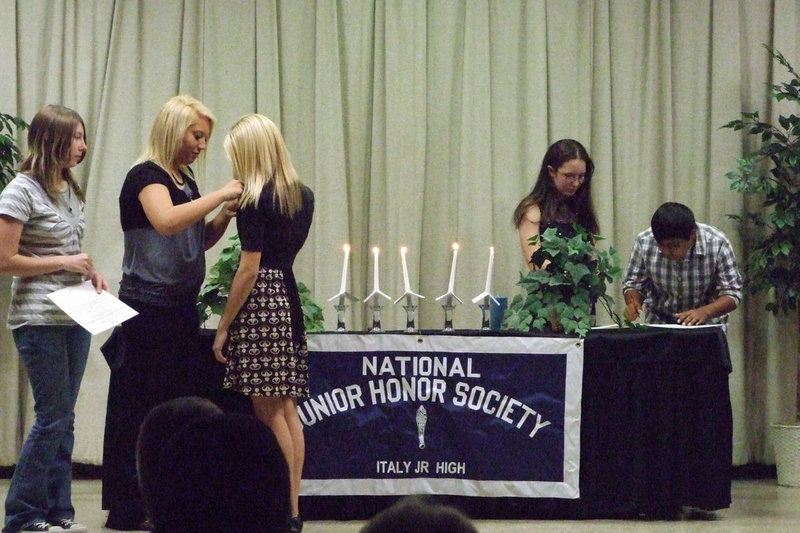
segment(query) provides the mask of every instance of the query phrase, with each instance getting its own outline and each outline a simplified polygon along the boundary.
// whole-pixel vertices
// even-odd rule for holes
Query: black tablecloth
[[[727,508],[730,504],[732,441],[732,418],[728,385],[730,361],[725,335],[720,328],[677,329],[644,328],[635,330],[594,330],[585,338],[581,430],[580,498],[575,500],[536,498],[484,498],[436,496],[441,501],[461,508],[474,518],[512,519],[525,518],[671,517],[684,505],[709,510]],[[393,497],[314,497],[301,497],[302,512],[306,519],[367,519],[398,499]],[[453,334],[483,334],[472,331]],[[314,456],[307,456],[306,462],[314,461]]]

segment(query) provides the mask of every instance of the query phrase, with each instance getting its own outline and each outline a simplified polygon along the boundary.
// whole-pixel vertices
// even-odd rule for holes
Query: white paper
[[[698,328],[719,327],[723,327],[723,324],[706,324],[692,325],[672,324],[650,323],[646,323],[648,324],[643,324],[644,326],[651,327],[681,329],[694,329]]]
[[[723,324],[709,324],[691,325],[671,324],[649,323],[642,323],[637,324],[643,327],[654,327],[672,329],[689,329],[715,327],[723,327]],[[592,330],[611,329],[617,329],[621,327],[616,324],[609,324],[607,325],[595,326],[591,328]],[[623,329],[632,329],[625,326],[622,326]]]
[[[136,311],[105,290],[98,294],[89,279],[80,284],[75,285],[53,292],[47,296],[69,316],[93,335],[111,328],[138,314]]]

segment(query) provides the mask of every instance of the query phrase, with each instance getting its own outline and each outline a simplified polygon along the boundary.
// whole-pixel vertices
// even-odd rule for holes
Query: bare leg
[[[284,413],[286,417],[286,422],[292,439],[293,447],[293,452],[292,465],[290,465],[292,514],[294,516],[299,515],[299,496],[305,452],[305,444],[302,424],[299,417],[296,400],[292,398],[286,398],[284,405]]]
[[[299,513],[299,483],[301,472],[296,472],[297,466],[295,444],[295,437],[288,421],[287,411],[290,405],[299,425],[299,417],[296,410],[296,405],[292,399],[261,396],[250,396],[256,416],[272,430],[287,462],[289,472],[291,512],[296,517]],[[304,449],[304,443],[301,432],[301,445]],[[299,466],[302,470],[302,459]]]

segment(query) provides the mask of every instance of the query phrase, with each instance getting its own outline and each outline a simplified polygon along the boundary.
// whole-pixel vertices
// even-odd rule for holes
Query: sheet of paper
[[[653,323],[651,324],[644,324],[645,326],[652,327],[666,328],[681,329],[706,328],[711,327],[723,327],[723,324],[706,324],[687,326],[689,325],[673,324],[665,324]]]
[[[677,324],[637,323],[639,325],[643,327],[652,327],[680,329],[706,328],[711,327],[723,327],[723,324],[706,324],[690,326]],[[618,324],[608,324],[610,325],[595,326],[590,329],[594,330],[611,329],[619,328]],[[624,325],[623,328],[628,329]]]
[[[138,314],[136,311],[108,292],[97,293],[91,282],[91,280],[56,291],[47,296],[69,316],[93,335],[111,328]]]

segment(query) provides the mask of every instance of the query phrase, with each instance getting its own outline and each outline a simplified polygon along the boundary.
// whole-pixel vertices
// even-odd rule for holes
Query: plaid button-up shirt
[[[650,323],[674,322],[673,314],[707,305],[723,295],[732,297],[738,305],[741,299],[742,279],[736,265],[735,255],[729,240],[719,229],[697,222],[696,241],[682,261],[672,261],[661,253],[650,228],[640,233],[635,240],[623,286],[623,293],[633,288],[643,294],[646,314],[645,320]],[[727,315],[710,319],[711,323],[727,323]]]

